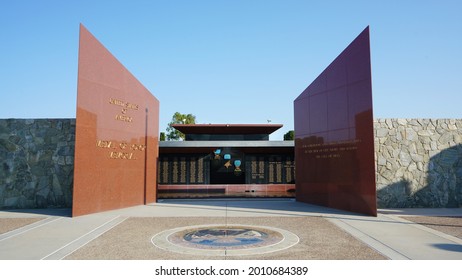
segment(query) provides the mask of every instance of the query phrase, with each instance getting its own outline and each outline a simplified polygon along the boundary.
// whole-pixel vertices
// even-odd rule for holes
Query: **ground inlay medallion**
[[[279,232],[274,231],[258,229],[247,227],[208,227],[208,228],[188,230],[178,232],[175,234],[170,235],[169,240],[170,242],[184,246],[201,249],[225,249],[254,248],[274,244],[281,241],[283,237]]]
[[[179,253],[214,256],[236,256],[268,253],[286,249],[298,243],[299,239],[295,234],[285,230],[270,227],[243,225],[203,225],[201,226],[194,226],[172,229],[162,232],[154,236],[151,240],[154,245],[162,249]]]

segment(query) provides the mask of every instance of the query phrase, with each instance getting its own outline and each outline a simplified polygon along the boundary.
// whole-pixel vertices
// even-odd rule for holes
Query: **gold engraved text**
[[[147,145],[134,143],[132,144],[125,142],[120,142],[105,140],[96,140],[96,147],[103,149],[112,149],[108,153],[109,158],[114,159],[133,160],[137,160],[136,154],[145,151]]]
[[[116,114],[115,116],[115,120],[131,123],[133,122],[133,117],[132,117],[126,114],[131,110],[137,110],[139,109],[139,105],[113,98],[109,98],[109,104],[110,104],[122,107],[121,112],[121,114]]]
[[[111,153],[110,151],[110,158],[115,159],[125,159],[130,160],[135,159],[134,157],[134,153],[132,152],[128,153],[124,152],[116,152],[112,151]]]
[[[125,109],[138,110],[139,106],[138,105],[123,101],[118,99],[112,98],[110,98],[109,101],[110,104],[120,106],[124,108]]]
[[[113,142],[111,141],[98,140],[96,143],[96,146],[100,148],[113,148]]]
[[[133,118],[129,116],[123,115],[119,115],[118,113],[115,117],[116,120],[127,122],[131,123],[133,120]]]

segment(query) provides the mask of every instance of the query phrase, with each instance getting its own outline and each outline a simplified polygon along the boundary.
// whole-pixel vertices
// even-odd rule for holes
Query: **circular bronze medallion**
[[[283,237],[281,234],[272,230],[248,227],[208,227],[206,228],[202,228],[180,231],[169,236],[169,241],[182,246],[205,249],[224,249],[231,248],[233,249],[259,247],[274,244],[281,241]]]
[[[299,240],[295,234],[285,230],[270,227],[242,225],[204,225],[172,229],[162,232],[154,236],[151,240],[154,245],[162,249],[179,253],[194,254],[214,256],[234,256],[268,253],[285,249],[297,244]]]

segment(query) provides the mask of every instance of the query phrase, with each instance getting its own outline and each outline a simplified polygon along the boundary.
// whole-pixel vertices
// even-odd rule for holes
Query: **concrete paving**
[[[401,218],[400,216],[412,215],[443,216],[455,216],[462,217],[462,208],[448,209],[387,209],[379,210],[378,217],[369,217],[348,212],[297,202],[292,199],[227,199],[225,200],[163,200],[155,204],[145,205],[71,218],[69,209],[48,209],[42,210],[0,211],[0,219],[40,217],[44,219],[12,231],[0,235],[0,259],[62,259],[76,250],[84,246],[104,233],[131,217],[225,217],[299,217],[310,216],[323,217],[390,259],[401,259],[462,260],[462,239],[457,238]]]

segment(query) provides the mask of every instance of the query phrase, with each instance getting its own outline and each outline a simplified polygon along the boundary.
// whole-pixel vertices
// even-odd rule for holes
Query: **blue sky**
[[[282,139],[282,134],[293,128],[293,101],[366,26],[370,26],[371,40],[374,113],[375,118],[404,117],[462,118],[461,108],[462,100],[462,0],[416,1],[332,1],[263,0],[205,1],[149,1],[91,0],[87,1],[15,0],[0,0],[0,89],[1,103],[0,118],[64,118],[75,117],[79,23],[83,23],[109,50],[131,72],[161,101],[160,130],[165,129],[175,111],[195,114],[199,123],[266,123],[268,119],[285,126],[271,138]]]

